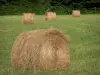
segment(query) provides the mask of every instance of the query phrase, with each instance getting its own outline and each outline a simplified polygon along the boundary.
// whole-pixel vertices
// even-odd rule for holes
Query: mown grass
[[[36,16],[35,19],[35,24],[31,25],[23,25],[22,22],[22,16],[0,16],[0,30],[9,30],[8,32],[0,31],[0,75],[100,75],[100,15],[96,15],[98,14],[94,15],[83,15],[79,18],[74,18],[70,15],[61,15],[57,16],[57,20],[55,21],[46,21],[44,20],[44,16]],[[25,71],[26,72],[15,70],[11,70],[11,49],[14,42],[17,36],[21,33],[25,31],[33,30],[37,29],[48,28],[52,26],[61,29],[64,33],[70,36],[69,46],[70,50],[70,60],[71,60],[69,69],[67,70],[60,70],[48,72],[38,72],[40,73],[35,72],[31,72]]]

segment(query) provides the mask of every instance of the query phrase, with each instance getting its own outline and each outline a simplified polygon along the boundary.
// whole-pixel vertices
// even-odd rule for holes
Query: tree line
[[[0,15],[16,14],[21,14],[25,12],[33,12],[39,14],[43,14],[48,11],[54,11],[58,14],[71,14],[71,11],[74,10],[82,10],[80,11],[84,14],[91,13],[91,14],[96,13],[100,13],[100,0],[0,0]]]

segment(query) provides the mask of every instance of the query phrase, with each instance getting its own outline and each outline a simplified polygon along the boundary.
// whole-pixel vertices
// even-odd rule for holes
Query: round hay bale
[[[49,19],[48,12],[46,12],[45,15],[45,20],[47,21]]]
[[[33,13],[24,13],[23,20],[23,24],[34,24],[34,18],[35,14]]]
[[[72,12],[72,16],[75,17],[80,17],[80,10],[73,10]]]
[[[46,22],[48,20],[55,20],[56,18],[56,13],[54,12],[46,12],[45,14],[45,18]]]
[[[13,68],[18,69],[28,70],[33,71],[48,71],[60,69],[64,69],[68,67],[70,59],[69,61],[69,53],[68,42],[67,38],[62,32],[57,29],[53,28],[48,28],[50,29],[37,30],[25,32],[19,35],[16,40],[12,48],[12,55],[11,59],[12,57],[12,62]]]
[[[45,14],[45,18],[46,22],[47,20],[51,20],[52,18],[52,12],[46,12]]]
[[[56,12],[52,12],[53,16],[53,20],[56,20]]]

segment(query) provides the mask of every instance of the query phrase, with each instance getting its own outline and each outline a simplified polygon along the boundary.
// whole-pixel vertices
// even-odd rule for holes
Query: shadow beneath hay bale
[[[50,29],[37,30],[25,32],[19,35],[16,40],[13,46],[12,51],[12,64],[14,68],[33,71],[51,71],[60,69],[64,69],[68,67],[69,63],[69,53],[68,42],[67,38],[62,32],[57,29],[53,28],[48,28]]]

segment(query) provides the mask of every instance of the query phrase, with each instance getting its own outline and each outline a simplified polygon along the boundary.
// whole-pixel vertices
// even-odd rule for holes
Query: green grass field
[[[22,22],[22,16],[0,16],[0,75],[100,75],[100,15],[96,14],[97,15],[83,15],[79,18],[75,18],[70,15],[61,15],[57,16],[57,20],[55,21],[46,21],[44,20],[44,16],[35,16],[35,24],[31,25],[23,25]],[[61,29],[64,33],[70,36],[69,46],[70,50],[70,66],[68,70],[60,70],[48,72],[41,72],[37,73],[31,72],[25,72],[16,70],[11,70],[11,49],[14,42],[17,36],[21,33],[25,31],[33,30],[37,29],[48,28],[52,26]],[[3,30],[8,30],[7,32]]]

